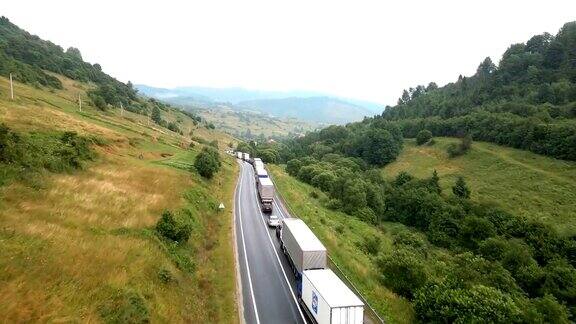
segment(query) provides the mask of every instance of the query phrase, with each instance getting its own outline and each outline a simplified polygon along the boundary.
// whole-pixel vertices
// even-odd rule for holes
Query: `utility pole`
[[[82,112],[82,103],[81,96],[79,93],[78,97],[79,111]]]
[[[11,72],[9,77],[10,79],[10,83],[11,97],[12,101],[14,99],[13,84],[13,79],[12,74]]]

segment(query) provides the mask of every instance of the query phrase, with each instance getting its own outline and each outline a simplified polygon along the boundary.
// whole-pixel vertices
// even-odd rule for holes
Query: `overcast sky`
[[[576,1],[505,1],[501,0],[463,1],[319,1],[313,0],[211,1],[74,1],[17,0],[0,2],[0,13],[22,28],[65,48],[72,46],[79,48],[85,60],[102,65],[104,71],[121,80],[161,87],[170,87],[191,85],[220,87],[237,86],[253,89],[272,90],[309,90],[389,104],[394,104],[404,88],[434,81],[441,85],[456,80],[459,74],[471,75],[484,57],[489,56],[496,62],[511,43],[524,42],[532,36],[546,31],[555,34],[564,23],[576,19]]]

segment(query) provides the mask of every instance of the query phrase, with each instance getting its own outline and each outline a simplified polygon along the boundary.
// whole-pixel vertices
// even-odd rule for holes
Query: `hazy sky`
[[[0,13],[21,27],[63,47],[78,47],[87,61],[101,64],[105,71],[121,80],[163,87],[194,85],[222,87],[239,86],[251,89],[276,90],[310,90],[390,104],[394,104],[404,88],[434,81],[440,85],[456,80],[459,74],[471,75],[484,57],[489,56],[496,62],[511,43],[527,41],[531,36],[545,31],[555,34],[564,23],[576,19],[576,1],[507,1],[503,0],[461,1],[318,1],[314,0],[256,1],[171,1],[74,1],[16,0],[0,2]]]

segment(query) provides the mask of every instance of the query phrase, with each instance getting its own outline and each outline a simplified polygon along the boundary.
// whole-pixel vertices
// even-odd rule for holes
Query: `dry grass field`
[[[194,149],[187,149],[189,139],[157,126],[148,126],[147,117],[127,112],[121,116],[118,110],[100,112],[85,104],[82,113],[77,110],[76,99],[88,86],[62,78],[65,89],[52,92],[19,84],[15,88],[17,98],[13,101],[8,98],[8,81],[0,77],[0,122],[19,132],[54,132],[70,130],[100,138],[105,144],[94,147],[99,157],[82,171],[60,174],[45,173],[34,186],[16,181],[0,189],[0,322],[135,322],[142,321],[179,323],[237,322],[234,263],[231,234],[232,226],[231,209],[218,213],[216,206],[221,202],[230,207],[237,171],[232,159],[224,157],[223,168],[212,181],[203,179],[188,169],[202,145],[197,144]],[[154,226],[164,209],[184,211],[192,215],[194,222],[192,236],[187,244],[176,247],[160,240],[154,232]],[[220,132],[194,126],[188,117],[181,115],[183,129],[193,129],[194,134],[209,141],[217,139],[222,147],[235,140]],[[193,267],[191,271],[179,270],[177,258],[188,258]]]

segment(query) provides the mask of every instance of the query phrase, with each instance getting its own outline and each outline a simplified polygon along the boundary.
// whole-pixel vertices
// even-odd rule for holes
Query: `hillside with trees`
[[[556,35],[546,33],[534,36],[525,43],[513,44],[506,51],[497,65],[488,57],[479,65],[475,74],[469,77],[460,75],[457,81],[440,88],[433,81],[426,86],[420,85],[404,91],[396,106],[386,108],[382,115],[384,119],[397,122],[406,137],[415,137],[420,130],[427,129],[437,136],[463,136],[468,133],[476,140],[488,141],[566,160],[576,160],[576,22],[569,22],[564,25]]]
[[[252,152],[267,151],[280,163],[285,163],[287,174],[319,190],[312,197],[319,197],[322,207],[353,217],[386,233],[392,224],[400,224],[423,235],[424,240],[413,237],[403,238],[393,251],[379,250],[379,244],[371,248],[372,267],[379,271],[381,284],[411,302],[416,316],[421,322],[480,322],[567,323],[576,316],[576,235],[565,231],[561,235],[556,229],[563,224],[549,225],[554,219],[540,219],[517,209],[499,207],[498,200],[490,202],[474,199],[476,188],[470,184],[465,174],[454,175],[446,187],[446,179],[431,167],[417,176],[400,169],[392,176],[383,176],[381,168],[396,160],[403,148],[405,137],[416,137],[419,145],[437,146],[434,136],[462,137],[457,141],[451,141],[444,152],[451,161],[461,160],[475,150],[475,141],[493,142],[564,160],[576,160],[576,23],[567,23],[556,36],[547,34],[535,36],[526,43],[513,45],[507,50],[498,66],[486,59],[473,77],[460,77],[457,82],[438,88],[434,83],[405,91],[397,106],[387,108],[383,114],[344,126],[333,126],[275,145],[251,145]],[[504,182],[505,178],[492,185],[522,191],[518,184]],[[434,247],[448,252],[448,256],[422,247]],[[481,170],[489,172],[489,159],[485,159]],[[542,188],[547,194],[558,188]],[[358,242],[357,249],[362,250],[364,242]],[[426,156],[417,160],[425,165]],[[521,166],[529,169],[531,161]],[[482,177],[477,170],[474,177]]]

